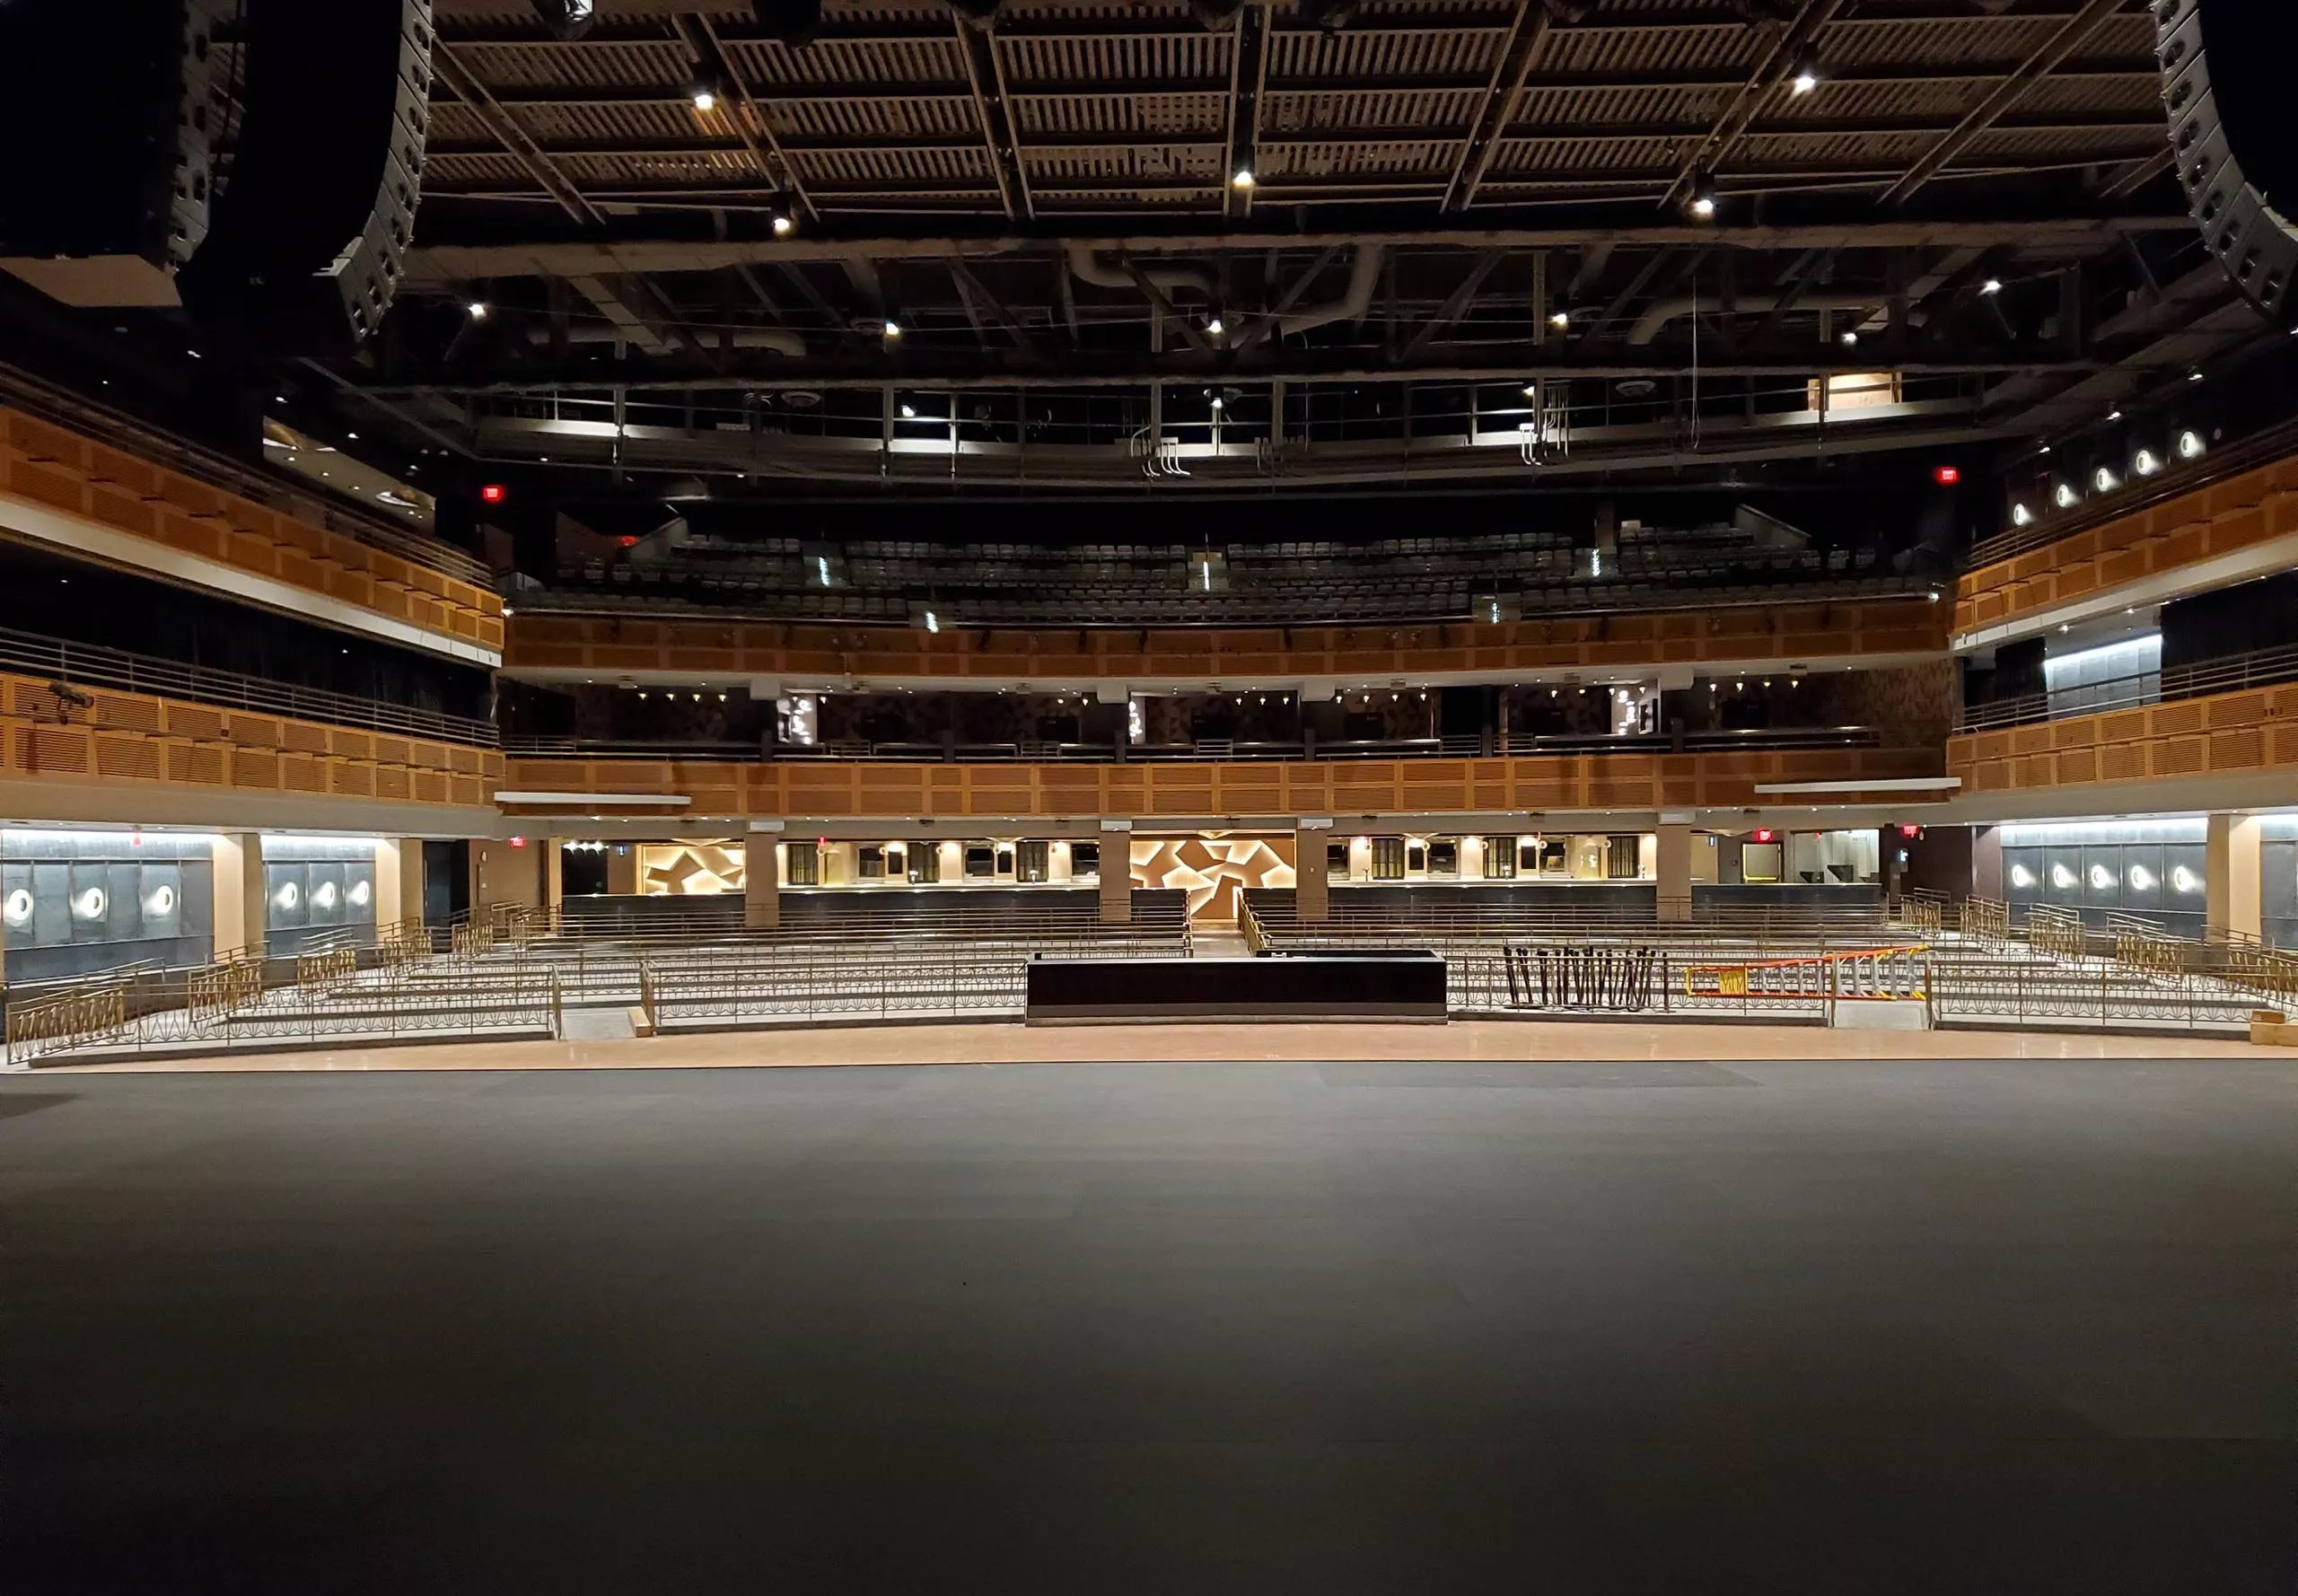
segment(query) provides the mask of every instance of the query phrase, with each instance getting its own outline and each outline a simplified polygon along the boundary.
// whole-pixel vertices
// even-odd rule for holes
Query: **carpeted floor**
[[[1480,1060],[1010,1067],[36,1076],[0,1079],[0,1590],[36,1592],[2277,1592],[2298,1568],[2298,1069],[2284,1060]]]

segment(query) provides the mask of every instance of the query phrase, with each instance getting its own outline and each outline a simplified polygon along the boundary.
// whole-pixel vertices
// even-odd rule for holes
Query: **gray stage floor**
[[[1329,1064],[9,1078],[0,1089],[0,1587],[10,1591],[589,1592],[979,1590],[1022,1592],[2276,1592],[2298,1574],[2298,1065],[2246,1061],[1987,1063]]]

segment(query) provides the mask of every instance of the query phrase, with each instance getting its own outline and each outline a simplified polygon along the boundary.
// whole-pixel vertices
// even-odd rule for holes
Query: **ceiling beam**
[[[985,154],[998,190],[1004,214],[1009,222],[1035,216],[1021,154],[1019,138],[1009,112],[1003,65],[995,32],[970,26],[964,15],[952,8],[950,17],[967,65],[969,89]]]
[[[389,397],[410,394],[506,395],[626,388],[631,391],[763,387],[879,389],[884,385],[1055,389],[1144,387],[1153,381],[1285,381],[1369,385],[1411,381],[1521,382],[1528,378],[1602,378],[1680,374],[1683,364],[1680,350],[1606,343],[1452,346],[1443,360],[1390,367],[1361,347],[1267,346],[1263,359],[1240,360],[1214,350],[1064,351],[1054,364],[996,347],[984,351],[960,345],[904,349],[895,355],[846,353],[793,360],[761,351],[737,350],[723,367],[696,357],[520,363],[488,368],[469,367],[426,381],[375,381],[364,373],[346,373],[365,390]],[[2090,355],[2011,347],[1998,338],[1921,351],[1897,368],[1911,374],[2090,373],[2102,364]],[[1703,375],[1808,379],[1829,372],[1873,370],[1874,353],[1793,338],[1767,349],[1745,346],[1726,361],[1702,364]]]
[[[1539,54],[1552,25],[1543,0],[1520,0],[1504,48],[1496,55],[1492,74],[1453,166],[1440,209],[1448,212],[1463,211],[1474,203],[1476,193],[1497,153],[1505,129],[1513,118],[1531,64]]]
[[[695,13],[674,17],[674,25],[697,63],[720,84],[732,103],[726,118],[760,172],[789,194],[796,207],[811,220],[820,215],[764,110],[756,101],[732,58],[726,55],[715,28],[706,14]]]
[[[1492,249],[1479,254],[1466,276],[1455,288],[1427,323],[1421,327],[1399,355],[1399,363],[1408,364],[1417,359],[1428,346],[1460,320],[1489,275],[1505,259],[1505,251]]]
[[[1234,24],[1230,81],[1226,101],[1223,204],[1224,216],[1241,218],[1251,215],[1254,185],[1239,186],[1232,180],[1238,172],[1258,173],[1258,153],[1260,139],[1261,110],[1268,65],[1269,9],[1247,4],[1239,10]]]
[[[2026,58],[1880,197],[1882,205],[1903,205],[2014,106],[2108,18],[2123,9],[2127,0],[2088,0],[2082,9],[2070,17]]]
[[[1785,30],[1779,33],[1701,145],[1684,161],[1660,204],[1663,209],[1676,202],[1699,171],[1715,174],[1731,154],[1759,110],[1793,69],[1796,58],[1840,7],[1843,0],[1802,0],[1797,15]]]
[[[1039,257],[1074,241],[1103,252],[1144,254],[1348,248],[1366,240],[1397,247],[1523,251],[1540,249],[1694,245],[1778,250],[2002,246],[2075,253],[2117,247],[2126,235],[2191,232],[2191,217],[2177,215],[2138,215],[1961,222],[1887,219],[1813,225],[1506,225],[1432,227],[1423,223],[1364,224],[1346,231],[1224,231],[1178,226],[1170,231],[1111,232],[1097,218],[1077,218],[1069,227],[1041,226],[1024,235],[928,227],[903,233],[746,240],[644,239],[422,245],[405,257],[402,285],[446,286],[470,278],[714,271],[744,264],[836,261],[854,255],[882,260]]]
[[[456,92],[477,117],[569,216],[586,226],[602,225],[605,217],[557,166],[517,121],[462,65],[443,41],[431,56],[435,75]]]

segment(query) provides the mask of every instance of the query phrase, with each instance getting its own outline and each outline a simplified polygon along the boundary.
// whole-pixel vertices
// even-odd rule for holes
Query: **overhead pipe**
[[[1300,333],[1340,321],[1358,320],[1370,311],[1385,257],[1385,246],[1380,242],[1358,242],[1353,260],[1347,288],[1338,299],[1283,315],[1275,320],[1275,331],[1278,336]],[[1253,343],[1269,335],[1262,329],[1256,329]]]
[[[1137,291],[1137,284],[1127,271],[1102,261],[1090,245],[1074,243],[1066,246],[1066,259],[1070,273],[1083,282],[1113,289]],[[1216,290],[1210,274],[1193,268],[1143,264],[1140,268],[1142,278],[1170,297],[1179,291],[1190,291],[1209,303],[1216,302]]]
[[[732,347],[771,350],[794,359],[803,357],[808,353],[803,338],[797,333],[774,329],[740,329],[732,331],[729,339]],[[674,353],[666,347],[657,351],[632,342],[620,328],[586,325],[566,329],[563,336],[568,344],[603,344],[622,341],[636,353]],[[536,345],[548,345],[554,341],[553,332],[546,327],[533,327],[529,329],[529,339]],[[697,334],[706,347],[716,347],[722,336],[714,331]]]
[[[1719,313],[1725,308],[1717,295],[1684,297],[1658,301],[1636,321],[1626,340],[1631,346],[1649,346],[1670,322],[1699,312]],[[1794,303],[1793,309],[1825,311],[1867,311],[1879,304],[1882,296],[1871,294],[1864,295],[1833,294],[1806,294]],[[1776,309],[1784,296],[1740,294],[1732,308],[1738,312],[1764,313]]]

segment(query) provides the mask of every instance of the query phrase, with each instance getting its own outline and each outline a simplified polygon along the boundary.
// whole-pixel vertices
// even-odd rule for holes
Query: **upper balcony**
[[[137,452],[97,441],[81,430],[103,419],[98,411],[80,415],[70,426],[0,404],[0,536],[298,615],[330,627],[489,668],[501,662],[504,609],[480,567],[447,547],[320,512],[336,525],[319,525],[304,503],[259,475],[138,429]]]
[[[2085,520],[2080,512],[2046,518],[1974,548],[1969,569],[1957,585],[1952,642],[1957,652],[1993,647],[2136,608],[2145,608],[2298,566],[2298,431],[2285,427],[2265,433],[2149,480],[2131,482],[2096,504],[2105,518]],[[2057,490],[2076,505],[2071,484]]]
[[[1947,767],[1968,795],[2017,795],[2021,812],[2057,815],[2139,803],[2150,809],[2286,803],[2298,771],[2298,648],[2285,647],[2136,672],[2059,691],[1977,704],[1965,708],[1947,748]],[[2117,791],[2145,784],[2137,794]]]
[[[1171,627],[1155,629],[1021,628],[969,631],[908,626],[846,627],[662,616],[616,618],[540,614],[522,606],[511,621],[504,671],[526,680],[576,684],[615,681],[709,688],[766,679],[791,687],[954,687],[1087,692],[1110,681],[1149,691],[1209,683],[1245,689],[1326,682],[1337,687],[1609,677],[1674,666],[1707,674],[1919,663],[1945,653],[1944,606],[1916,598],[1405,627]]]
[[[27,819],[215,826],[241,823],[312,828],[375,822],[399,805],[481,812],[491,801],[504,765],[492,723],[256,677],[10,631],[0,631],[0,787],[8,814]]]

